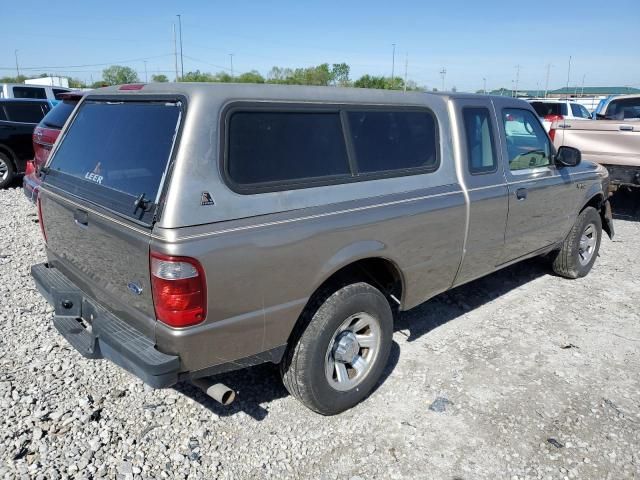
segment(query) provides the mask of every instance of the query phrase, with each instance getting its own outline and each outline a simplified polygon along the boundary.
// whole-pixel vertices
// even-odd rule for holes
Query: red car
[[[61,102],[48,112],[34,130],[32,140],[33,138],[34,159],[27,162],[25,174],[23,181],[23,190],[25,194],[31,201],[35,203],[37,199],[38,189],[40,185],[39,170],[46,163],[52,148],[62,128],[74,109],[85,93],[86,92],[71,92],[60,95]]]

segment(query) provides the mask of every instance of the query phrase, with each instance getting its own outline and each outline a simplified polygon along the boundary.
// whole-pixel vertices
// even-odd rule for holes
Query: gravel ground
[[[36,291],[28,271],[31,264],[45,259],[35,209],[28,204],[19,188],[0,192],[0,478],[266,478],[369,479],[420,478],[456,479],[531,478],[619,479],[640,477],[640,273],[640,222],[627,215],[616,221],[617,238],[612,242],[605,238],[595,268],[586,279],[570,281],[553,276],[540,261],[525,262],[435,298],[401,317],[385,379],[367,401],[338,417],[324,418],[305,409],[286,393],[273,366],[268,365],[225,375],[221,380],[238,390],[238,400],[230,407],[221,407],[187,384],[154,392],[124,371],[104,361],[88,361],[72,350],[51,326],[52,310]]]

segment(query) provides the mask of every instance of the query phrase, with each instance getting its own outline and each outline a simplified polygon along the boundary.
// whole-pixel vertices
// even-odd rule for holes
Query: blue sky
[[[408,58],[408,77],[429,88],[441,86],[440,69],[446,68],[445,87],[471,91],[482,89],[484,77],[488,88],[511,87],[516,78],[516,65],[520,65],[519,88],[544,88],[547,64],[551,64],[550,89],[566,85],[568,57],[573,56],[569,85],[581,85],[585,74],[585,85],[628,85],[640,87],[640,0],[621,0],[605,2],[600,0],[448,1],[328,1],[318,2],[286,1],[191,1],[187,2],[112,0],[106,2],[68,1],[54,6],[51,2],[24,0],[3,10],[0,34],[0,75],[15,75],[14,49],[18,49],[19,62],[24,73],[45,71],[98,81],[105,64],[118,63],[134,67],[144,81],[145,58],[148,74],[161,73],[174,78],[172,27],[178,13],[182,14],[184,69],[215,72],[230,68],[230,52],[236,73],[256,69],[265,76],[273,65],[292,67],[344,62],[350,65],[353,79],[364,73],[391,75],[392,43],[396,44],[395,72],[403,75],[406,54]],[[26,68],[46,67],[35,71]]]

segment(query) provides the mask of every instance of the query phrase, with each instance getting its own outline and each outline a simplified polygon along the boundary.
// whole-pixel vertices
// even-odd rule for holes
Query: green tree
[[[165,83],[169,81],[168,77],[166,75],[162,74],[153,74],[151,78],[152,80],[152,82],[161,83]]]
[[[386,89],[387,83],[385,76],[374,76],[367,74],[365,74],[355,81],[353,85],[358,88],[367,88],[382,89]]]
[[[27,77],[23,75],[19,75],[21,76],[13,77],[9,76],[1,77],[0,79],[0,83],[24,83],[24,81],[29,77]]]
[[[104,82],[110,85],[116,85],[140,82],[136,71],[129,67],[117,65],[113,65],[104,69],[102,74]]]
[[[68,78],[69,86],[71,88],[84,88],[85,86],[85,82],[75,78]]]
[[[348,64],[344,63],[338,64],[333,64],[331,70],[331,82],[333,85],[344,86],[350,86],[350,80],[349,76],[350,72],[350,68]]]
[[[210,73],[206,72],[201,72],[198,70],[194,71],[191,71],[187,73],[182,77],[179,78],[179,81],[184,82],[216,82],[216,77]]]
[[[234,80],[240,83],[251,83],[260,84],[265,83],[265,79],[259,72],[255,70],[251,70],[240,75]]]

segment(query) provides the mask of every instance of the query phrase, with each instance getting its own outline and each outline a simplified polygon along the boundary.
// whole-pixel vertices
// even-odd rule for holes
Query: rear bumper
[[[609,173],[610,182],[611,188],[615,191],[619,186],[640,187],[640,165],[635,166],[629,165],[614,165],[606,164],[605,166]]]
[[[54,326],[69,343],[85,357],[95,359],[104,358],[109,360],[135,375],[152,387],[159,388],[171,386],[177,382],[180,365],[180,356],[163,354],[157,350],[153,341],[90,299],[65,276],[56,269],[44,264],[38,264],[31,267],[31,273],[38,289],[41,293],[54,308]]]
[[[31,202],[36,203],[38,192],[41,182],[39,178],[34,174],[29,174],[24,176],[23,181],[23,192],[25,195]]]

